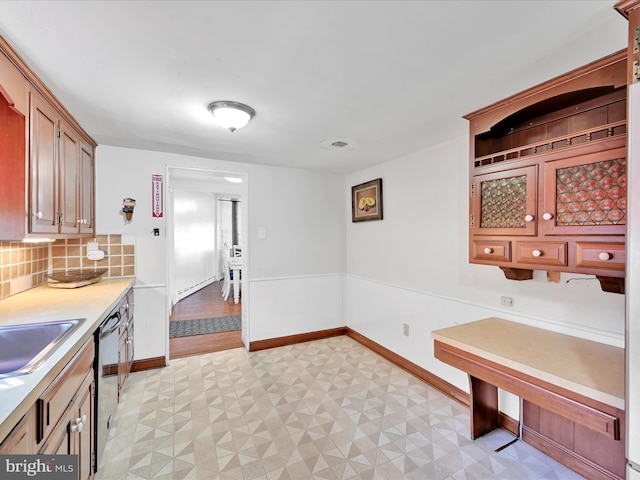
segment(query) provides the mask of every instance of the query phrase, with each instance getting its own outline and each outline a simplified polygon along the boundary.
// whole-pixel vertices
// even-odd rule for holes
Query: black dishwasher
[[[112,423],[115,418],[118,402],[118,333],[123,316],[121,312],[126,312],[125,305],[125,298],[110,313],[95,332],[95,338],[96,352],[94,369],[96,390],[95,397],[95,444],[96,452],[95,469],[98,470]]]

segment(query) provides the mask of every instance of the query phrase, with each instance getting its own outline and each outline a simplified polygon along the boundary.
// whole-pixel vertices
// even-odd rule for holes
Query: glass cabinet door
[[[537,198],[537,165],[526,167],[474,176],[471,195],[471,233],[477,235],[529,235],[533,236],[537,234],[537,220],[536,216]]]
[[[583,155],[578,155],[546,163],[544,167],[545,173],[544,212],[541,213],[543,232],[548,235],[574,234],[579,235],[618,234],[624,235],[626,230],[627,190],[626,147],[612,149]]]

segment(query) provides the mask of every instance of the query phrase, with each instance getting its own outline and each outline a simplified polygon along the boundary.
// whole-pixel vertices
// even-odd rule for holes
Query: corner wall
[[[603,293],[595,277],[562,273],[561,283],[547,283],[545,272],[535,272],[533,280],[519,282],[506,280],[498,267],[468,264],[468,138],[462,136],[438,146],[347,176],[347,187],[379,177],[383,179],[384,220],[360,223],[347,222],[346,325],[464,390],[468,391],[467,376],[433,358],[432,330],[494,316],[622,347],[624,343],[624,295]],[[500,399],[502,411],[518,419],[518,402],[503,392]],[[509,309],[499,306],[502,295],[512,297],[514,306]],[[405,322],[409,327],[409,337],[402,335]],[[344,201],[348,212],[351,201]]]

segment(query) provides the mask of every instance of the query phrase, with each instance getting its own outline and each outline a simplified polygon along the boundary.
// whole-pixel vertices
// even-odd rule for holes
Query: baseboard
[[[249,343],[249,351],[256,351],[295,344],[309,341],[322,339],[336,336],[345,335],[346,331],[346,327],[341,327],[337,328],[318,331],[279,337],[263,340],[254,341]]]
[[[360,343],[389,361],[399,367],[435,388],[450,398],[470,408],[470,395],[462,390],[398,354],[388,349],[348,327],[345,327],[346,331],[346,335]],[[519,437],[519,421],[510,417],[503,412],[499,412],[498,421],[499,426],[513,435]]]
[[[133,360],[131,371],[136,372],[165,367],[167,365],[166,360],[164,356],[160,357],[155,357],[139,360]]]
[[[449,383],[425,369],[412,362],[352,329],[346,326],[346,335],[378,354],[392,363],[440,391],[449,397],[468,407],[470,406],[470,398],[469,394]]]
[[[519,431],[520,425],[519,421],[510,417],[504,413],[499,411],[498,414],[498,423],[500,427],[518,438],[520,435]]]

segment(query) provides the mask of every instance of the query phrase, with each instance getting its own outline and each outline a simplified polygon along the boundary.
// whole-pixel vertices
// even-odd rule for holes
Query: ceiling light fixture
[[[237,183],[235,184],[242,183],[242,178],[236,177],[224,177],[225,180],[231,183]]]
[[[241,103],[230,101],[217,101],[210,104],[208,108],[211,113],[218,122],[220,124],[232,132],[247,125],[250,120],[255,116],[255,110],[247,105]]]

